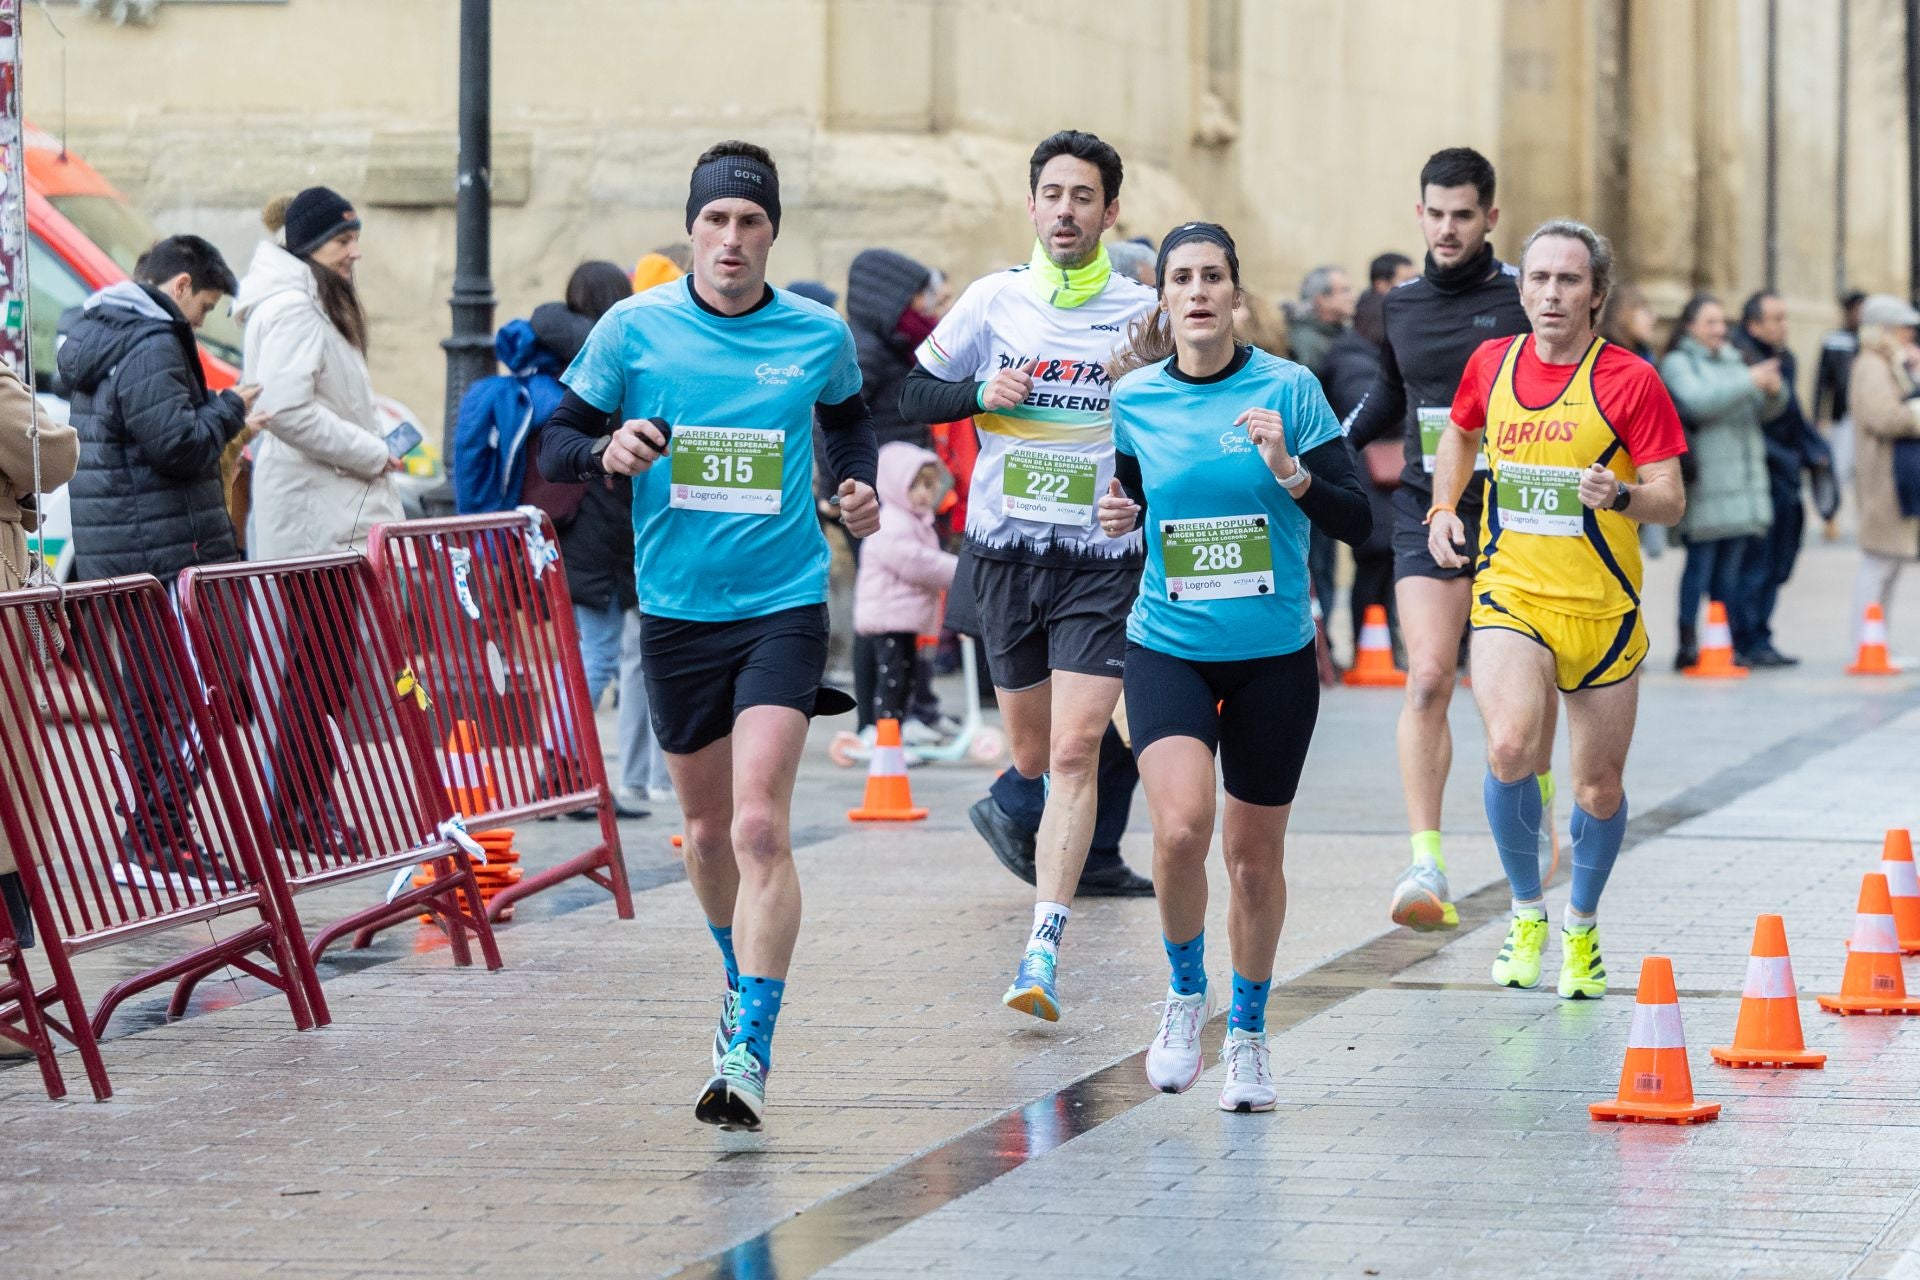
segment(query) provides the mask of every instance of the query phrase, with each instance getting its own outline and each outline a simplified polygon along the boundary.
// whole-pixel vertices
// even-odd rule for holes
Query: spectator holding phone
[[[221,458],[230,444],[246,430],[260,389],[252,384],[210,395],[193,332],[237,285],[219,250],[198,236],[178,235],[156,242],[136,263],[132,279],[110,285],[88,298],[59,351],[60,378],[71,394],[71,420],[79,439],[79,465],[70,487],[76,575],[89,580],[151,572],[172,592],[183,568],[241,559],[222,484]],[[192,727],[167,710],[169,700],[151,687],[151,668],[143,657],[159,639],[149,636],[146,643],[122,647],[118,677],[103,679],[134,794],[119,810],[127,825],[124,855],[110,867],[116,881],[132,885],[190,876],[211,890],[238,881],[224,856],[191,843],[185,790],[197,782],[201,765]]]
[[[347,199],[326,187],[313,187],[267,205],[262,220],[274,237],[259,244],[237,295],[234,313],[244,326],[245,381],[260,384],[266,434],[254,466],[249,554],[256,561],[363,548],[371,525],[404,516],[389,476],[403,465],[379,430],[367,362],[367,319],[354,283],[362,223]]]

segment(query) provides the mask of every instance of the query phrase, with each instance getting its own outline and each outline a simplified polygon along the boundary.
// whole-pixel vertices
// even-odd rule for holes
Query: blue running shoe
[[[760,1130],[765,1106],[766,1068],[745,1044],[734,1047],[724,1056],[715,1074],[706,1084],[696,1102],[696,1120],[726,1130]]]
[[[1049,1022],[1058,1022],[1060,1009],[1055,989],[1056,956],[1043,948],[1033,947],[1025,952],[1012,984],[1003,997],[1003,1004],[1010,1008]]]
[[[715,1030],[712,1051],[712,1066],[716,1074],[720,1070],[722,1061],[727,1054],[737,1028],[738,1012],[738,993],[730,987],[723,999],[723,1007]]]

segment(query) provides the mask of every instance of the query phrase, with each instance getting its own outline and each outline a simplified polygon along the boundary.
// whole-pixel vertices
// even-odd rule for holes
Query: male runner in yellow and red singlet
[[[1491,972],[1495,983],[1525,989],[1538,985],[1547,924],[1537,851],[1541,799],[1534,772],[1558,692],[1566,698],[1576,804],[1572,816],[1572,883],[1562,931],[1561,998],[1599,998],[1607,989],[1595,922],[1599,899],[1622,842],[1629,813],[1621,781],[1637,712],[1638,669],[1648,650],[1640,609],[1639,523],[1673,525],[1686,509],[1678,458],[1687,448],[1674,405],[1649,363],[1597,337],[1593,329],[1613,279],[1609,241],[1580,222],[1557,218],[1533,232],[1521,254],[1521,296],[1533,333],[1484,342],[1467,364],[1436,461],[1428,549],[1443,568],[1463,565],[1466,532],[1454,509],[1470,478],[1482,441],[1491,466],[1471,609],[1474,694],[1487,730],[1489,765],[1483,788],[1487,815],[1512,891],[1513,922]]]

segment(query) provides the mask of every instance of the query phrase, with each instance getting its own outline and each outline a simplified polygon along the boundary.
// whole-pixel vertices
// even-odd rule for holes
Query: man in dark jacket
[[[258,386],[209,394],[193,331],[237,282],[218,250],[202,238],[182,235],[160,240],[136,263],[134,279],[109,286],[89,298],[58,352],[59,374],[71,397],[71,419],[80,440],[79,466],[70,488],[76,574],[84,580],[151,572],[172,591],[178,574],[188,566],[236,561],[241,557],[223,494],[220,461],[229,444],[245,430]],[[168,701],[143,697],[147,670],[136,657],[143,645],[127,643],[123,676],[102,684],[133,693],[112,709],[139,803],[129,811],[129,860],[112,866],[114,879],[130,884],[192,879],[209,886],[234,882],[235,874],[224,858],[195,845],[185,819],[184,795],[198,782],[201,755],[188,725],[155,722],[146,709]]]
[[[915,352],[940,318],[933,297],[938,291],[934,272],[916,261],[892,250],[870,248],[857,255],[849,268],[846,307],[848,324],[854,335],[863,379],[863,396],[873,413],[875,433],[880,445],[901,440],[929,450],[932,446],[930,424],[906,421],[899,412],[899,388],[915,362]]]
[[[1805,521],[1801,489],[1802,471],[1812,475],[1816,502],[1824,519],[1837,510],[1838,492],[1832,480],[1830,448],[1805,418],[1797,395],[1795,357],[1787,345],[1787,310],[1779,295],[1763,290],[1748,297],[1734,341],[1749,365],[1777,360],[1788,401],[1782,412],[1762,424],[1775,515],[1765,537],[1756,540],[1741,567],[1740,594],[1748,615],[1744,625],[1736,623],[1734,631],[1752,638],[1738,656],[1743,665],[1764,668],[1796,665],[1799,659],[1781,653],[1772,643],[1770,621],[1781,588],[1790,577],[1803,539]]]

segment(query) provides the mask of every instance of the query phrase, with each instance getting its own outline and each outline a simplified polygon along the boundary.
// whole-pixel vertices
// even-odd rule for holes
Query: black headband
[[[1164,282],[1167,262],[1171,251],[1182,244],[1197,241],[1213,242],[1224,250],[1235,287],[1240,284],[1240,273],[1236,247],[1230,234],[1220,225],[1208,222],[1189,222],[1176,227],[1163,238],[1156,261],[1156,280]]]
[[[689,231],[701,210],[712,201],[730,198],[744,199],[759,205],[765,212],[777,237],[781,216],[777,174],[765,164],[746,156],[723,156],[698,166],[692,173],[686,211],[686,224]]]

